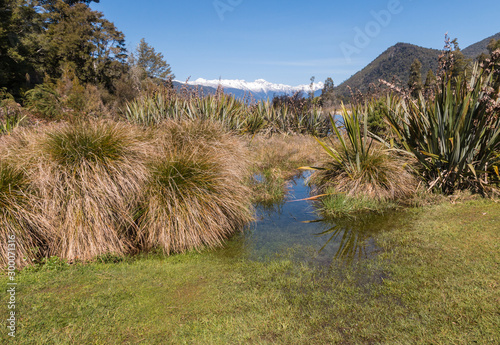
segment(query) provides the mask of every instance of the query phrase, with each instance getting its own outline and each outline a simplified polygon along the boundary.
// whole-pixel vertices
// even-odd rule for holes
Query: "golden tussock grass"
[[[224,131],[221,126],[210,122],[201,121],[185,122],[168,122],[155,129],[156,148],[149,160],[150,178],[147,184],[144,204],[138,223],[140,229],[138,241],[143,249],[160,248],[167,253],[184,251],[194,248],[198,249],[204,246],[218,246],[237,229],[252,219],[250,190],[242,183],[248,174],[248,154],[240,139]]]
[[[72,124],[54,124],[34,130],[21,130],[1,142],[0,191],[0,212],[3,238],[14,232],[21,242],[23,255],[33,252],[31,260],[45,256],[56,256],[69,260],[89,260],[99,255],[110,254],[121,255],[143,249],[160,248],[169,253],[216,245],[252,218],[249,192],[243,181],[247,173],[248,154],[240,140],[217,125],[202,121],[168,122],[153,129],[144,129],[131,124],[106,121],[91,121]]]
[[[110,253],[123,254],[129,251],[132,246],[127,233],[134,225],[130,210],[137,205],[147,172],[145,164],[145,144],[136,128],[125,124],[111,122],[100,121],[71,124],[51,125],[37,132],[25,131],[19,134],[11,159],[24,167],[42,202],[41,209],[50,226],[48,246],[48,255],[55,255],[68,260],[87,260],[101,254]]]

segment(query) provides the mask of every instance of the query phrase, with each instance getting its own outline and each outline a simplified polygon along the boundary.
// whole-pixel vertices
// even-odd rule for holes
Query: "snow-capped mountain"
[[[187,85],[205,87],[216,89],[220,86],[224,89],[224,92],[235,95],[237,97],[242,97],[251,93],[255,100],[271,99],[276,95],[282,95],[284,94],[291,95],[302,90],[306,96],[311,90],[311,86],[308,84],[293,86],[288,85],[271,83],[263,79],[259,79],[253,82],[248,82],[244,80],[229,80],[225,79],[215,80],[208,80],[201,78],[194,81],[188,81]],[[313,84],[313,88],[315,95],[319,95],[324,85],[321,81]],[[186,83],[176,80],[177,83],[182,84]]]

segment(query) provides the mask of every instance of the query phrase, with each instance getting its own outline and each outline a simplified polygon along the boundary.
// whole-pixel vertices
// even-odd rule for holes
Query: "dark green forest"
[[[124,34],[100,12],[92,10],[89,6],[91,0],[45,0],[41,1],[23,0],[2,0],[0,7],[0,88],[4,98],[12,96],[17,101],[36,110],[44,107],[40,100],[47,100],[51,106],[83,110],[83,99],[93,101],[100,106],[108,104],[120,104],[135,97],[145,87],[145,83],[171,80],[173,75],[163,56],[142,40],[135,52],[126,52]]]

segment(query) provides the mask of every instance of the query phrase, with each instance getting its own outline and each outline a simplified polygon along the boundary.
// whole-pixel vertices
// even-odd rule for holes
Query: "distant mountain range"
[[[371,85],[378,86],[380,78],[390,82],[394,80],[406,85],[409,78],[410,67],[416,57],[422,64],[422,81],[424,82],[430,68],[436,74],[438,66],[438,58],[441,53],[440,50],[426,48],[406,43],[398,43],[389,48],[364,68],[336,87],[336,94],[343,99],[350,96],[349,86],[353,91],[358,90],[365,92]],[[261,79],[251,82],[240,80],[206,80],[201,78],[187,83],[175,80],[173,85],[177,88],[200,88],[204,94],[214,94],[219,85],[223,87],[225,93],[232,94],[239,98],[250,97],[257,101],[271,99],[276,95],[291,95],[299,91],[303,91],[305,97],[311,90],[309,85],[292,86],[280,84],[274,84]],[[491,39],[500,39],[500,32],[461,50],[465,56],[472,59],[476,58],[482,53],[487,53],[487,46]],[[315,96],[320,96],[324,85],[321,81],[313,85]]]
[[[225,79],[215,80],[208,80],[201,78],[194,81],[183,82],[178,80],[173,81],[176,88],[188,87],[191,88],[199,88],[204,94],[214,94],[219,85],[223,88],[225,93],[231,94],[238,98],[250,97],[257,101],[262,100],[271,99],[276,95],[292,95],[298,92],[303,92],[304,96],[305,96],[311,92],[311,85],[303,85],[293,86],[281,84],[273,84],[263,79],[259,79],[253,82],[249,82],[244,80],[229,80]],[[319,96],[324,86],[323,82],[313,83],[313,89],[315,93],[315,96]]]

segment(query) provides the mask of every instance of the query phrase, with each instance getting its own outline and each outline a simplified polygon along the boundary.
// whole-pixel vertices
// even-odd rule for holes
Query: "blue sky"
[[[291,85],[308,84],[311,76],[315,76],[317,81],[323,81],[331,76],[337,85],[361,69],[396,42],[406,42],[430,48],[442,49],[446,31],[453,38],[458,38],[461,49],[500,31],[500,0],[477,1],[401,0],[364,0],[360,1],[286,0],[279,1],[265,0],[101,0],[100,4],[93,4],[92,8],[100,11],[125,34],[127,47],[133,51],[142,37],[162,54],[170,65],[177,79],[184,80],[189,77],[193,80],[201,77],[207,79],[244,79],[248,81],[259,79]]]

